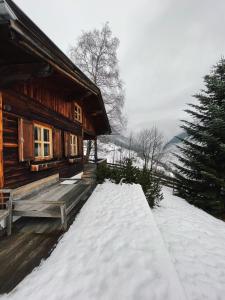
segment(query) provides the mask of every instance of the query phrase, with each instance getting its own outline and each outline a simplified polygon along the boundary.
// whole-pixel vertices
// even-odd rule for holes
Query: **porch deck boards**
[[[65,217],[77,204],[84,197],[89,194],[95,183],[95,177],[94,173],[96,166],[92,164],[87,164],[85,168],[82,180],[76,180],[72,181],[72,184],[63,184],[63,182],[57,182],[53,184],[36,191],[31,194],[25,195],[21,197],[14,198],[13,202],[14,206],[13,213],[14,216],[35,217],[61,218],[62,226],[66,227],[66,222],[64,222]],[[63,208],[64,212],[61,212]]]
[[[13,230],[11,236],[0,237],[0,294],[7,293],[11,291],[21,281],[36,267],[40,264],[41,260],[47,258],[54,248],[63,232],[61,229],[61,222],[59,218],[22,217],[13,224]],[[81,189],[85,190],[88,185],[92,188],[83,195],[71,212],[66,216],[68,227],[72,224],[77,214],[90,195],[94,187],[93,182],[95,182],[94,174],[95,166],[93,165],[86,165],[84,172],[84,184],[80,185],[59,185],[63,188],[70,190],[70,188],[76,186],[77,190],[68,203],[69,206],[72,201],[76,201],[76,196],[82,195]]]
[[[63,232],[60,229],[60,219],[38,218],[22,218],[14,223],[12,236],[2,238],[0,241],[0,294],[7,293],[11,291],[18,283],[36,267],[40,264],[41,260],[47,258],[54,248]],[[68,217],[67,221],[70,225],[84,203],[85,202],[80,202],[74,210]]]
[[[39,212],[49,211],[49,213],[52,209],[53,213],[57,207],[52,207],[52,205],[57,204],[55,205],[62,203],[64,200],[64,195],[69,195],[67,194],[71,192],[71,197],[75,198],[80,189],[78,182],[77,184],[65,185],[58,183],[43,189],[38,193],[36,193],[32,195],[24,197],[21,199],[15,199],[13,202],[15,206],[14,211],[14,215],[16,215],[21,211],[28,211],[26,212],[33,211]],[[69,202],[66,201],[66,205],[69,205]]]

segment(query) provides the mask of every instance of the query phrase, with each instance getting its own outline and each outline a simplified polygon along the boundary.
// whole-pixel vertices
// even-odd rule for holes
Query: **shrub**
[[[97,183],[103,183],[105,179],[109,179],[118,184],[123,178],[123,182],[130,183],[128,184],[136,183],[141,185],[150,207],[156,207],[163,198],[161,190],[160,180],[154,176],[152,174],[150,170],[146,168],[144,168],[141,170],[133,166],[131,159],[125,159],[122,165],[118,166],[114,166],[105,164],[98,165],[97,170]]]

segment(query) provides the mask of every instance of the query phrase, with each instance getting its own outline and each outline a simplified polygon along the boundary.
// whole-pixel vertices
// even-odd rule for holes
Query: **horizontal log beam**
[[[35,120],[46,123],[46,120],[51,120],[51,125],[55,126],[63,130],[67,130],[75,134],[80,136],[82,133],[82,126],[55,112],[49,109],[42,104],[38,102],[27,96],[22,95],[16,92],[5,90],[3,94],[4,100],[4,105],[3,110],[6,112],[15,114],[15,115],[30,119]]]
[[[50,76],[53,72],[52,68],[47,64],[39,63],[29,63],[25,64],[15,64],[5,65],[0,67],[0,75],[1,73],[0,82],[0,88],[4,88],[17,81],[27,81],[33,78],[44,78]]]

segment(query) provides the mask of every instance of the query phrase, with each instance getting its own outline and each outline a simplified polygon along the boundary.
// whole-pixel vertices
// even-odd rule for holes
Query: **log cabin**
[[[86,185],[72,188],[60,185],[59,178],[69,178],[81,172],[84,168],[84,161],[83,144],[84,140],[95,140],[95,156],[97,160],[97,145],[96,140],[98,135],[110,134],[111,130],[100,89],[89,79],[71,61],[19,8],[12,0],[0,0],[0,223],[3,218],[8,224],[8,234],[12,233],[11,228],[12,215],[19,216],[28,216],[61,218],[63,227],[66,228],[66,217],[77,203],[91,189]],[[44,193],[40,196],[41,186],[57,182],[54,190],[48,189],[48,194]],[[39,192],[32,198],[31,210],[29,201],[24,202],[25,192],[29,194],[34,190]],[[18,199],[12,200],[18,191]],[[53,206],[57,206],[59,211],[55,211]],[[70,197],[76,198],[72,203]]]
[[[98,135],[110,134],[111,130],[101,94],[99,88],[90,81],[50,39],[10,0],[0,0],[0,188],[7,188],[14,189],[57,173],[62,177],[70,177],[82,171],[84,163],[83,140],[95,140]]]

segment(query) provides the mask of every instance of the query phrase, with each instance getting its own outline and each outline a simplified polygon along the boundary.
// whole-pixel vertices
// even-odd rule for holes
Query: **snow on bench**
[[[147,299],[162,300],[180,300],[185,299],[183,289],[179,281],[177,274],[171,261],[144,195],[139,185],[116,185],[108,182],[98,186],[83,208],[68,232],[63,237],[49,258],[38,268],[31,273],[11,294],[2,297],[7,299],[58,300],[68,299],[85,300],[89,299],[94,300],[132,300],[143,300]]]

